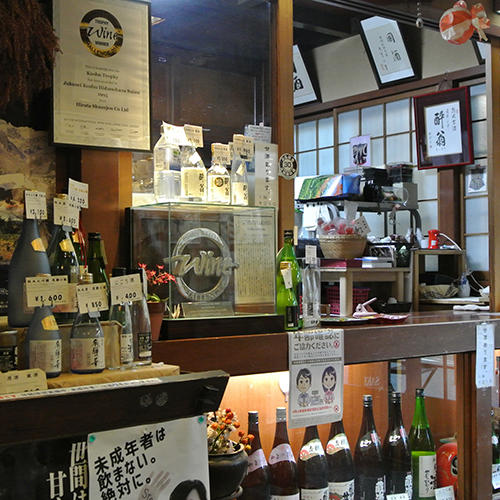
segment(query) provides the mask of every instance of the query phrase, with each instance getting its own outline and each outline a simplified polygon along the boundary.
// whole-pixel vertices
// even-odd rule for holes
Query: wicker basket
[[[335,235],[320,237],[319,240],[322,252],[325,258],[336,259],[350,259],[362,256],[366,245],[366,237],[355,234],[344,234],[340,235]]]

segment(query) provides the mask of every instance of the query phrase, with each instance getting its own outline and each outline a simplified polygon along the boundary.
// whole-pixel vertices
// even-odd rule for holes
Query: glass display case
[[[166,203],[127,208],[130,242],[130,265],[135,268],[140,263],[153,270],[160,266],[174,276],[176,280],[165,283],[163,296],[173,316],[189,319],[216,317],[275,314],[275,291],[274,266],[276,251],[276,222],[275,209],[271,207],[251,207],[185,203]]]

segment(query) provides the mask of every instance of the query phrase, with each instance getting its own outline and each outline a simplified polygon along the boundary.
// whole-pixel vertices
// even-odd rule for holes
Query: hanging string
[[[421,29],[424,27],[424,23],[421,10],[421,5],[420,1],[417,1],[416,4],[416,14],[417,12],[416,19],[416,23],[415,23],[417,28]]]

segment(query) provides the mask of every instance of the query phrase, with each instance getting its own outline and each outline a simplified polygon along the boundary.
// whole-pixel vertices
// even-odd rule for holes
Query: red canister
[[[441,445],[437,451],[437,475],[438,487],[453,486],[456,494],[458,473],[457,455],[458,450],[456,441]]]
[[[439,235],[439,230],[433,229],[435,230],[429,230],[428,233],[428,249],[438,249],[439,247],[438,239]]]

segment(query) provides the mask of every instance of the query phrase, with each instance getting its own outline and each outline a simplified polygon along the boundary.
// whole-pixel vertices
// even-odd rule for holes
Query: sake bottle
[[[269,456],[270,488],[271,500],[299,500],[299,495],[297,471],[297,466],[289,441],[286,423],[286,408],[280,407],[276,409],[276,428],[272,451]]]
[[[178,200],[181,193],[181,176],[180,149],[178,145],[174,143],[173,136],[175,133],[175,127],[163,122],[161,128],[161,135],[154,147],[153,153],[154,165],[154,192],[156,200],[159,203]]]
[[[299,306],[293,288],[293,284],[291,272],[291,266],[290,262],[280,262],[280,272],[277,277],[276,284],[277,295],[276,300],[276,308],[277,314],[284,317],[284,330],[297,330],[299,327]]]
[[[203,162],[195,147],[190,145],[181,147],[181,197],[183,201],[191,201],[200,202],[205,201],[206,197],[207,183],[207,171]]]
[[[330,431],[326,448],[326,456],[328,467],[328,478],[330,498],[338,498],[344,500],[354,500],[354,489],[355,477],[353,460],[346,434],[345,434],[342,420],[331,424]]]
[[[152,363],[152,343],[151,326],[149,312],[147,305],[146,297],[143,293],[140,299],[133,302],[131,306],[132,328],[134,351],[134,365],[147,365]],[[142,284],[144,284],[145,277],[142,268],[130,270],[130,274],[139,273]]]
[[[232,161],[230,178],[231,182],[231,204],[236,205],[242,205],[247,206],[249,202],[248,183],[246,160],[235,151],[234,152],[233,159]]]
[[[40,237],[37,220],[25,218],[23,222],[21,234],[18,240],[10,262],[8,274],[8,322],[10,327],[24,327],[29,325],[33,315],[33,311],[29,311],[26,306],[25,291],[25,278],[37,276],[39,274],[50,274],[50,266],[43,242]]]
[[[303,443],[299,454],[298,467],[298,478],[301,500],[328,500],[329,496],[327,464],[323,447],[319,439],[317,425],[306,427]]]
[[[437,471],[436,451],[425,409],[424,390],[421,388],[416,388],[415,410],[409,437],[409,442],[412,460],[413,490],[413,500],[432,499],[435,497],[434,491],[436,487]]]
[[[231,198],[230,176],[226,166],[212,158],[212,163],[210,168],[207,173],[207,181],[208,185],[207,194],[207,200],[209,203],[230,204]],[[214,146],[212,143],[212,156],[214,152]]]
[[[386,480],[380,439],[376,430],[373,414],[372,401],[372,395],[363,395],[363,417],[359,435],[355,449],[354,460],[356,474],[355,483],[355,498],[361,500],[384,500],[386,491]]]
[[[56,377],[61,374],[62,360],[62,345],[60,333],[55,319],[49,306],[36,307],[25,338],[27,365],[30,368],[39,368],[43,370],[48,378]]]
[[[248,411],[248,434],[255,436],[251,443],[251,449],[248,453],[248,467],[247,474],[241,485],[243,489],[242,500],[269,500],[270,496],[269,469],[260,440],[258,413],[257,411]]]

